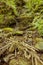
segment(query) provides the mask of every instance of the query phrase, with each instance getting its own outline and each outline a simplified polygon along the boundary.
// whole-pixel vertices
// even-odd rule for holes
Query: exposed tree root
[[[35,48],[34,47],[27,44],[23,42],[19,43],[14,42],[14,45],[17,44],[15,45],[25,53],[23,54],[26,59],[27,57],[28,61],[31,57],[32,63],[32,65],[35,65],[33,64],[38,65],[37,59],[42,65],[43,65],[43,62],[38,55]],[[9,48],[9,46],[13,45],[10,43],[4,46],[5,47],[0,48],[0,55],[3,54],[4,51]],[[14,50],[15,50],[14,56],[15,54],[15,58],[17,56],[17,52],[15,48]],[[18,50],[18,52],[19,52],[19,51]]]

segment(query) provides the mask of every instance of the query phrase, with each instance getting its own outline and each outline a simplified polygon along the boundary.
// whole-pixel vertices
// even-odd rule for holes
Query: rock
[[[36,48],[42,51],[43,51],[43,42],[38,42],[35,46]]]

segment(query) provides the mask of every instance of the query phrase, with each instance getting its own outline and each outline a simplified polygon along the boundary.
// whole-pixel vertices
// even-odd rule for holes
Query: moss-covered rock
[[[38,50],[43,51],[43,39],[41,38],[37,38],[36,41],[38,43],[35,44],[35,48],[40,49]]]

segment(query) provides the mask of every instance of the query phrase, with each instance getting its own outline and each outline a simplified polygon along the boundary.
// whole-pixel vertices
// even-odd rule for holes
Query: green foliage
[[[43,16],[43,0],[17,0],[15,1],[15,0],[2,0],[0,1],[1,3],[4,3],[4,6],[3,7],[1,7],[1,13],[0,13],[0,24],[2,24],[5,23],[5,25],[12,24],[13,22],[15,22],[15,15],[14,14],[18,15],[19,14],[18,18],[19,18],[20,24],[18,26],[20,25],[21,27],[26,27],[27,26],[28,27],[28,24],[30,26],[29,22],[31,23],[32,22],[33,25],[35,27],[35,30],[37,28],[38,31],[42,37],[43,36],[43,19],[41,18],[41,16]],[[16,20],[17,22],[18,20]],[[5,23],[7,21],[7,23]],[[34,22],[33,19],[34,19]],[[14,12],[12,13],[12,12]],[[37,16],[38,15],[38,17]],[[5,11],[6,11],[6,12]],[[40,17],[40,18],[39,17]]]
[[[0,27],[3,27],[8,26],[12,23],[15,23],[15,17],[14,12],[12,8],[9,6],[5,4],[7,3],[1,2],[0,3]],[[12,15],[12,13],[13,13],[13,14]]]
[[[43,0],[27,0],[28,1],[25,0],[23,0],[27,2],[26,3],[26,7],[30,9],[34,9],[34,6],[36,10],[38,6],[42,4],[43,4]]]
[[[16,9],[16,5],[15,2],[17,1],[13,0],[1,0],[1,2],[3,2],[14,10],[14,13],[17,15],[18,14]]]
[[[43,36],[43,19],[35,17],[34,21],[31,23],[33,24],[35,29],[37,29],[40,35]]]
[[[10,65],[38,65],[36,64],[41,65],[40,64],[41,63],[43,65],[43,62],[37,54],[38,49],[41,50],[43,50],[43,38],[42,38],[38,38],[42,36],[43,37],[43,0],[0,0],[0,61],[1,59],[0,65],[2,62],[2,65],[6,65],[7,64],[3,64],[3,62],[4,60],[4,63],[8,63]],[[39,61],[39,64],[38,63],[37,60]],[[5,53],[3,56],[4,51]],[[35,48],[34,46],[35,43]],[[31,59],[31,63],[30,61]]]

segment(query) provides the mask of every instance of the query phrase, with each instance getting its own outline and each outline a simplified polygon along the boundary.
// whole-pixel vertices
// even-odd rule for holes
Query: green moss
[[[15,0],[12,0],[12,1],[11,0],[1,0],[0,2],[3,4],[3,6],[1,5],[0,9],[1,9],[1,14],[0,14],[0,25],[2,23],[3,25],[0,26],[3,26],[4,25],[4,26],[6,26],[6,27],[13,23],[16,21],[17,24],[17,21],[20,21],[20,22],[18,22],[18,26],[19,26],[19,28],[23,28],[24,26],[25,28],[29,26],[31,26],[31,22],[36,30],[36,27],[40,35],[43,36],[43,19],[40,19],[43,16],[42,12],[43,13],[42,11],[43,11],[43,0],[27,0],[27,1],[26,0],[22,0],[22,1],[18,0],[15,1]],[[19,17],[16,19],[16,16],[15,15],[18,15],[18,13],[20,14]],[[37,14],[39,13],[39,15],[38,15],[40,17],[39,19],[37,19]],[[16,34],[21,34],[21,32],[18,33],[17,31]],[[19,20],[16,20],[19,19]],[[34,19],[34,22],[33,19]],[[5,12],[5,11],[7,11]],[[21,23],[19,24],[19,23]],[[3,3],[4,3],[4,4]],[[18,6],[19,5],[19,6]],[[41,15],[42,15],[42,16]],[[29,23],[30,22],[30,23]],[[32,22],[33,22],[33,23]]]
[[[12,8],[15,14],[18,15],[16,8],[16,4],[14,3],[17,1],[13,0],[1,0],[1,2],[3,2],[7,5]]]
[[[3,28],[3,31],[7,32],[5,31],[9,32],[13,32],[15,30],[12,28],[6,27],[8,28]]]

